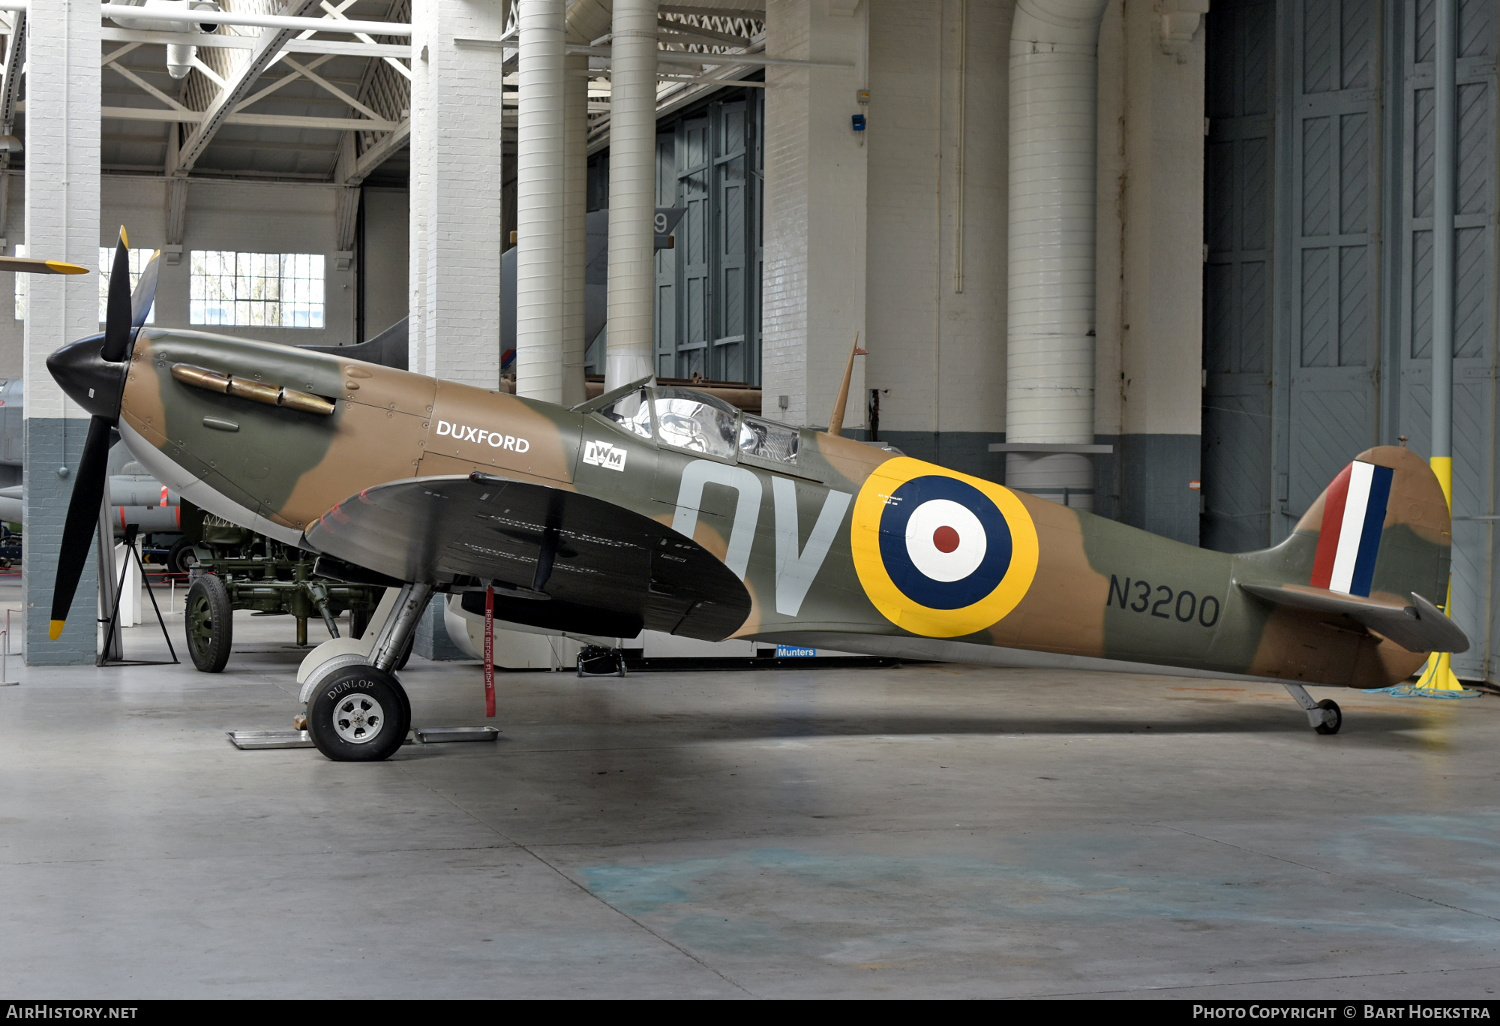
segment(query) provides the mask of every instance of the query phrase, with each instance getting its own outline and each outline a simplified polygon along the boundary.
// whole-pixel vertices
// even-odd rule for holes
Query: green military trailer
[[[188,649],[197,670],[210,673],[223,671],[233,644],[233,610],[250,609],[257,615],[291,615],[296,621],[296,644],[307,646],[307,620],[320,616],[335,639],[341,635],[335,618],[348,611],[350,635],[361,638],[383,594],[381,586],[345,583],[315,573],[316,556],[205,513],[200,537],[193,541],[191,559],[181,560],[190,567],[184,621]]]

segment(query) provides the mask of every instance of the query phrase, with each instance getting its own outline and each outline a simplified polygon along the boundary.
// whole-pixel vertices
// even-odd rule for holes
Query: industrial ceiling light
[[[218,26],[214,23],[197,24],[160,18],[111,15],[111,20],[121,27],[129,29],[187,34],[197,31],[211,34]],[[187,76],[196,57],[196,45],[171,43],[166,46],[166,68],[171,78],[180,80]],[[220,5],[212,0],[145,0],[138,5],[144,12],[221,11]]]
[[[16,135],[10,134],[0,136],[0,152],[9,153],[19,153],[23,151],[23,145],[21,140]]]

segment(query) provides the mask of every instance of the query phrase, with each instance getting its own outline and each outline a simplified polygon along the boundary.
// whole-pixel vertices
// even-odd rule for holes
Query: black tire
[[[1331,712],[1333,717],[1331,723],[1321,723],[1314,728],[1319,735],[1333,735],[1338,733],[1341,727],[1342,718],[1340,707],[1332,700],[1326,699],[1318,702],[1317,707]]]
[[[167,558],[167,565],[169,572],[187,574],[198,561],[192,542],[186,536],[175,542],[169,550]]]
[[[200,574],[189,587],[186,599],[184,623],[188,650],[196,668],[201,672],[218,673],[225,668],[231,651],[233,638],[233,610],[226,586],[215,574]]]
[[[404,690],[394,676],[369,665],[354,665],[337,672],[319,686],[307,703],[308,731],[316,747],[331,761],[380,761],[388,758],[401,747],[410,728],[410,708]]]
[[[371,617],[371,611],[361,608],[350,608],[349,613],[349,633],[351,638],[358,639],[362,638],[369,624]]]
[[[401,656],[396,665],[395,669],[398,671],[405,668],[411,657],[414,645],[415,631],[409,637],[403,649]]]

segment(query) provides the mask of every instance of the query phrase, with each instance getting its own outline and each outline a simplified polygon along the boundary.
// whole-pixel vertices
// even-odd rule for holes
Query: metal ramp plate
[[[244,750],[307,748],[316,747],[306,730],[262,730],[258,731],[240,730],[227,732],[228,739],[238,748]],[[494,742],[499,734],[499,730],[491,726],[458,726],[454,727],[416,727],[411,733],[423,744],[466,742]]]
[[[459,742],[494,742],[498,736],[500,730],[491,726],[459,726],[457,727],[425,727],[415,728],[413,732],[420,741],[425,744]]]
[[[230,731],[226,734],[233,745],[242,750],[310,748],[315,746],[306,730],[272,730],[270,731]]]

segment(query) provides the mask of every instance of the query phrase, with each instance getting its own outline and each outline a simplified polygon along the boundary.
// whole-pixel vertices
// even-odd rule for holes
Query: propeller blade
[[[114,255],[108,290],[104,339],[100,354],[106,361],[122,361],[128,350],[132,318],[128,236],[122,226]]]
[[[20,257],[0,256],[0,271],[22,272],[52,274],[86,274],[89,268],[62,261]]]
[[[145,323],[152,307],[158,280],[160,251],[158,249],[152,256],[143,270],[132,296],[132,326],[137,329]]]
[[[55,641],[61,634],[94,538],[107,480],[109,443],[112,424],[109,418],[96,415],[91,418],[87,438],[79,464],[62,536],[54,588],[49,636]]]

